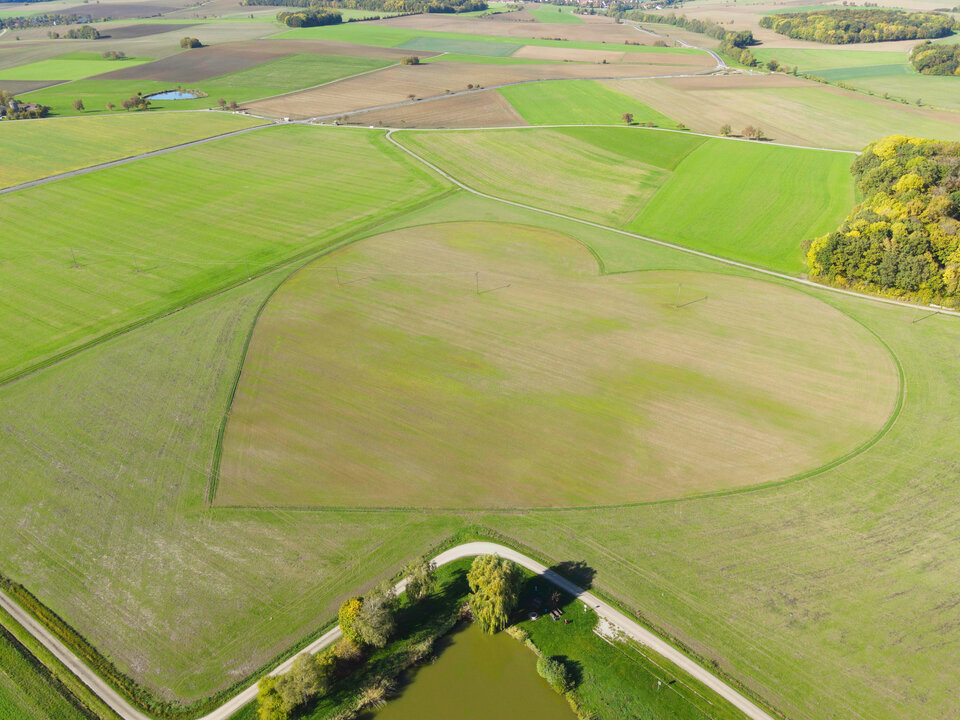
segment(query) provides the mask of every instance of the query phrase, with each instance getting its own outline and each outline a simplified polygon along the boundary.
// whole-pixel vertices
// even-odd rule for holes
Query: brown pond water
[[[434,663],[423,667],[411,674],[400,696],[389,701],[385,707],[363,717],[370,720],[490,720],[571,720],[575,717],[564,698],[554,692],[536,672],[536,656],[521,643],[502,633],[490,636],[481,632],[473,622],[444,639],[449,643]]]

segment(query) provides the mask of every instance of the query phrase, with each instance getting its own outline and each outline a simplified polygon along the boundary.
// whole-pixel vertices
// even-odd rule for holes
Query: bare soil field
[[[845,452],[875,433],[893,411],[900,388],[893,358],[869,332],[832,307],[801,292],[756,281],[705,273],[652,272],[601,277],[592,256],[569,236],[536,228],[494,223],[447,223],[409,228],[359,242],[308,265],[284,283],[268,303],[255,328],[227,426],[217,504],[464,507],[569,506],[667,498],[773,480],[814,467]],[[679,282],[690,298],[709,297],[680,311],[673,307]]]
[[[626,41],[649,44],[655,39],[640,33],[629,26],[615,24],[612,20],[602,23],[570,23],[546,24],[535,22],[519,22],[497,21],[495,16],[472,18],[461,18],[438,14],[425,14],[399,17],[376,21],[379,25],[431,31],[500,36],[509,38],[560,39],[576,42],[595,42],[622,43]]]
[[[8,80],[0,80],[0,89],[6,90],[16,94],[25,93],[54,85],[59,81],[30,81]]]
[[[284,51],[288,54],[325,54],[366,58],[398,60],[403,57],[410,55],[410,51],[400,48],[372,46],[325,39],[271,39],[253,40],[231,44],[231,48],[239,49],[250,48],[256,51],[263,48],[273,51]],[[436,56],[440,53],[428,51],[417,51],[417,55],[422,59]]]
[[[98,79],[113,80],[129,79],[180,82],[193,82],[247,69],[271,60],[277,59],[291,54],[291,50],[285,51],[268,47],[260,48],[250,47],[248,43],[243,47],[236,47],[231,44],[199,48],[180,53],[149,64],[126,68],[97,76]]]
[[[180,23],[145,23],[118,27],[111,24],[101,24],[97,26],[102,38],[116,39],[128,39],[188,29],[195,26],[194,24]]]
[[[397,66],[360,77],[350,78],[321,87],[248,104],[247,108],[259,114],[296,119],[334,115],[408,101],[412,96],[420,99],[434,97],[467,89],[467,85],[490,87],[520,82],[566,78],[595,78],[599,76],[613,78],[652,76],[689,70],[689,66],[641,65],[634,64],[608,65],[585,64],[509,65],[454,63],[430,63],[418,66]],[[702,57],[709,62],[709,56],[682,56],[687,57]]]
[[[612,52],[571,48],[525,45],[510,56],[517,58],[542,60],[549,61],[563,61],[600,63],[604,60],[608,63],[618,63],[622,61],[626,52]]]
[[[440,98],[394,108],[372,111],[351,116],[348,122],[352,124],[394,127],[425,128],[513,127],[528,124],[501,94],[494,90],[486,90],[481,92],[459,95],[447,98]]]

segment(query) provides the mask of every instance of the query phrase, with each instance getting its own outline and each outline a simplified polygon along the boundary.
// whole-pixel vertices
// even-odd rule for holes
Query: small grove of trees
[[[180,40],[179,44],[180,48],[189,49],[204,47],[203,46],[200,40],[194,37],[185,37]]]
[[[838,8],[836,9],[766,15],[760,19],[760,26],[792,38],[834,44],[867,43],[872,42],[944,37],[951,34],[958,24],[949,16],[938,13],[916,13],[880,8]]]
[[[341,24],[343,16],[337,11],[325,8],[312,7],[308,9],[292,11],[282,11],[277,14],[277,21],[294,28],[305,27],[312,27]]]
[[[78,28],[72,28],[68,31],[62,37],[69,39],[99,39],[101,36],[98,30],[91,25],[83,25]]]
[[[401,60],[401,64],[406,65],[418,65],[421,63],[419,56],[404,56]]]
[[[121,60],[126,58],[126,55],[124,51],[105,51],[101,54],[103,58],[109,60]]]
[[[319,696],[328,692],[336,680],[363,656],[349,639],[343,638],[333,647],[314,656],[304,652],[295,658],[289,671],[277,676],[265,676],[258,684],[258,703],[257,714],[258,720],[287,720]]]
[[[139,93],[122,101],[121,106],[126,110],[131,110],[140,111],[147,110],[151,104],[150,100]]]
[[[864,200],[856,206],[836,231],[810,241],[806,248],[809,277],[825,282],[951,306],[960,307],[960,142],[947,142],[894,135],[871,143],[854,162],[851,169]]]
[[[517,605],[522,574],[518,566],[512,562],[494,555],[482,555],[475,558],[468,573],[467,578],[470,589],[469,603],[472,614],[480,629],[489,633],[495,633],[507,627],[510,621],[510,615]]]
[[[925,42],[914,47],[910,55],[910,60],[914,68],[922,74],[935,75],[960,75],[960,44],[936,44],[929,42]]]

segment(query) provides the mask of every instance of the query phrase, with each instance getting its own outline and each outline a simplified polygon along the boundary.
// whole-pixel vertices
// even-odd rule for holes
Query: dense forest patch
[[[896,10],[873,8],[842,8],[844,9],[774,14],[761,18],[760,26],[792,38],[832,44],[843,44],[944,37],[951,34],[956,27],[956,22],[948,16],[936,13],[912,13]]]
[[[960,279],[960,221],[960,142],[945,142],[894,135],[870,144],[851,167],[865,200],[856,207],[837,231],[813,240],[807,252],[811,278],[957,307],[960,303],[957,286]]]
[[[931,75],[960,75],[960,44],[937,44],[926,42],[914,47],[910,56],[910,60],[914,68],[921,73]]]

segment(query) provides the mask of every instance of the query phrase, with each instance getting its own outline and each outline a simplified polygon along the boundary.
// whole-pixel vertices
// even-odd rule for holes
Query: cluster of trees
[[[313,27],[340,24],[342,21],[342,16],[339,12],[326,8],[312,7],[307,9],[292,11],[281,11],[276,16],[278,21],[290,27]]]
[[[26,103],[17,99],[10,91],[0,90],[0,119],[14,120],[27,119],[35,119],[45,117],[50,113],[50,107],[33,103]]]
[[[960,44],[936,44],[929,42],[925,42],[914,47],[910,55],[910,60],[915,69],[920,73],[932,75],[960,75]]]
[[[318,697],[330,691],[334,683],[348,674],[371,650],[385,647],[399,629],[398,613],[401,603],[391,583],[385,581],[364,597],[352,597],[342,603],[338,618],[343,637],[333,648],[317,655],[301,654],[294,661],[289,672],[280,675],[263,677],[258,686],[258,720],[287,720],[298,715]],[[436,565],[424,558],[419,558],[403,568],[408,582],[405,589],[408,606],[424,600],[437,589]],[[386,686],[383,681],[364,689],[368,696],[384,693]]]
[[[425,13],[459,13],[486,10],[488,6],[485,0],[243,0],[244,5],[277,5],[308,8],[316,10],[322,8],[345,9],[355,9],[406,14]]]
[[[110,17],[101,17],[95,18],[88,14],[72,14],[56,13],[50,14],[44,13],[27,17],[21,16],[0,18],[0,28],[21,29],[50,26],[63,26],[105,21]],[[55,33],[56,37],[60,37],[59,33]]]
[[[103,58],[109,60],[121,60],[126,58],[126,55],[124,51],[105,51],[101,54]]]
[[[198,38],[188,36],[181,39],[179,43],[180,47],[186,49],[190,49],[203,47],[202,43]]]
[[[100,32],[94,27],[88,24],[84,24],[79,27],[72,28],[62,35],[56,32],[48,33],[53,39],[61,38],[70,39],[82,39],[93,40],[101,38]]]
[[[852,170],[865,201],[856,206],[837,231],[813,240],[806,251],[810,277],[831,283],[954,306],[960,304],[960,170],[960,142],[945,142],[894,135],[870,144],[853,164]]]
[[[672,25],[714,38],[720,41],[718,51],[744,65],[752,67],[756,66],[760,63],[748,48],[757,43],[751,31],[734,31],[728,30],[718,23],[711,20],[701,20],[671,13],[664,15],[651,14],[634,11],[626,15],[628,19],[643,23],[656,23]]]
[[[140,93],[136,94],[122,101],[121,104],[124,110],[130,110],[132,109],[138,111],[147,110],[151,103],[149,99],[145,97]]]
[[[951,34],[958,24],[949,16],[937,13],[914,13],[897,10],[873,8],[839,8],[831,10],[785,13],[763,16],[760,21],[760,26],[792,38],[832,44],[843,44],[944,37]]]

